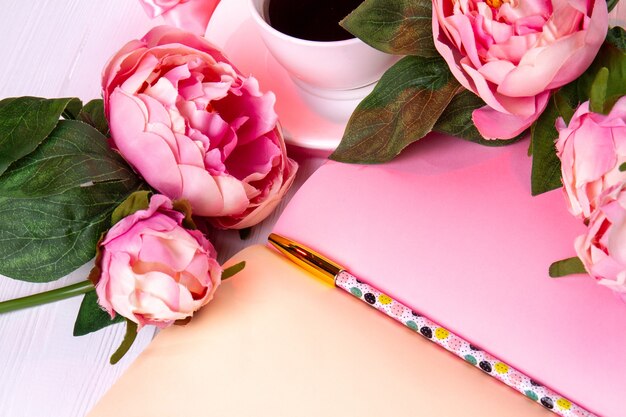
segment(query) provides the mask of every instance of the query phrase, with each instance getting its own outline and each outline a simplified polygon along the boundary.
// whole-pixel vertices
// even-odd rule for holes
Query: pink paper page
[[[383,165],[360,166],[330,162],[318,170],[293,198],[275,228],[275,232],[299,241],[333,258],[364,280],[545,385],[596,414],[612,417],[624,416],[626,406],[626,304],[585,275],[556,279],[548,277],[548,267],[553,261],[575,255],[572,240],[585,228],[567,212],[561,191],[555,191],[536,197],[530,195],[530,159],[526,156],[527,141],[503,148],[489,148],[436,134],[415,144],[394,162]]]

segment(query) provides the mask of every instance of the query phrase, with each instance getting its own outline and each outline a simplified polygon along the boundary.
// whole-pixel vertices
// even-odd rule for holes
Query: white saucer
[[[230,0],[221,2],[212,18],[205,36],[212,42],[223,49],[226,55],[243,74],[252,75],[257,78],[263,91],[273,91],[277,97],[276,110],[285,133],[285,138],[287,143],[320,155],[327,155],[335,149],[339,143],[350,115],[359,102],[373,89],[374,84],[359,89],[337,92],[305,90],[297,86],[288,74],[271,55],[260,37],[249,13],[247,0]]]

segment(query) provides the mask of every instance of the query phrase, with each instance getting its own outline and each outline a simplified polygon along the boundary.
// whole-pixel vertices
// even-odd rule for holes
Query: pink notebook
[[[292,200],[277,224],[275,232],[297,240],[331,257],[371,284],[505,362],[592,412],[602,416],[617,417],[626,415],[626,304],[586,276],[552,279],[547,275],[550,262],[574,255],[573,239],[585,229],[567,212],[562,194],[558,190],[536,197],[529,195],[530,161],[526,154],[527,141],[503,148],[489,148],[442,136],[432,136],[413,146],[394,162],[382,165],[362,166],[328,162],[310,178]]]

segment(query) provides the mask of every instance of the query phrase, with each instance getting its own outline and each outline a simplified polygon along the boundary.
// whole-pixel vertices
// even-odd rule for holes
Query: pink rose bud
[[[221,0],[139,0],[148,16],[154,18],[162,15],[167,23],[177,27],[203,36],[212,15],[220,1]]]
[[[210,218],[216,227],[239,229],[249,227],[263,220],[275,207],[292,183],[297,169],[297,164],[287,157],[284,141],[274,108],[275,98],[273,93],[261,93],[256,78],[242,76],[215,47],[205,39],[171,27],[161,26],[153,29],[141,40],[130,41],[110,61],[103,72],[103,92],[106,113],[110,124],[113,145],[144,179],[161,193],[173,199],[185,199],[190,202],[194,215]]]
[[[604,285],[614,291],[626,302],[626,187],[614,188],[603,195],[599,206],[591,215],[587,232],[576,239],[575,244],[576,251],[587,271],[599,284]]]
[[[558,139],[556,143],[557,153],[561,161],[562,176],[566,198],[569,203],[569,209],[572,214],[583,219],[589,218],[597,206],[599,196],[613,187],[620,186],[626,179],[626,173],[619,170],[620,165],[626,161],[626,97],[621,97],[608,115],[594,113],[589,110],[589,102],[583,103],[577,110],[567,126],[562,119],[557,120]]]
[[[604,40],[608,29],[608,14],[605,0],[576,1],[572,0],[485,0],[433,0],[433,34],[436,48],[447,62],[454,76],[462,85],[485,101],[486,106],[474,111],[473,122],[484,137],[504,139],[512,138],[521,133],[534,122],[545,108],[551,91],[566,84],[580,76],[592,62]]]
[[[160,327],[167,327],[177,320],[186,319],[211,300],[221,280],[222,269],[216,260],[216,253],[210,242],[198,231],[185,229],[181,225],[185,215],[172,209],[172,200],[162,195],[153,195],[147,209],[138,211],[122,219],[109,230],[100,245],[101,253],[100,269],[101,273],[96,289],[100,305],[113,317],[117,313],[142,326],[150,324]]]

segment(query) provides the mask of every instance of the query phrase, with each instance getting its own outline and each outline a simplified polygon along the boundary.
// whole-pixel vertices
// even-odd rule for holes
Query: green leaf
[[[196,230],[197,228],[192,216],[192,209],[191,205],[188,200],[185,199],[173,200],[173,209],[181,213],[185,216],[182,222],[182,226],[186,229],[191,230]]]
[[[602,67],[597,73],[595,78],[592,84],[590,92],[590,110],[597,113],[602,113],[604,109],[604,104],[606,100],[608,79],[609,75],[609,71],[607,67]]]
[[[397,155],[409,144],[420,139],[430,132],[441,114],[461,87],[454,79],[442,57],[429,58],[409,56],[402,59],[385,73],[371,94],[366,97],[357,107],[350,118],[340,145],[330,157],[341,162],[364,163],[375,163],[388,161]]]
[[[95,290],[86,293],[82,301],[75,323],[73,333],[74,336],[80,336],[97,331],[110,325],[124,321],[124,317],[118,314],[112,319],[108,313],[98,304],[97,300],[98,298]]]
[[[100,237],[110,226],[110,216],[113,209],[130,192],[135,190],[129,184],[119,181],[109,183],[97,184],[89,188],[74,188],[62,194],[46,197],[19,200],[0,197],[0,274],[20,280],[32,282],[50,282],[68,274],[87,262],[94,257],[96,244]]]
[[[32,152],[39,146],[56,126],[63,112],[74,105],[77,99],[69,98],[47,99],[35,97],[17,97],[0,100],[0,175],[9,167],[9,165]]]
[[[626,31],[620,26],[616,26],[609,29],[607,34],[606,41],[607,42],[622,51],[622,52],[626,52]]]
[[[551,190],[561,187],[561,178],[560,161],[556,154],[555,142],[558,137],[555,122],[559,115],[555,102],[554,97],[551,97],[546,109],[531,127],[532,151],[531,189],[532,195],[538,195]]]
[[[124,338],[121,344],[117,350],[113,354],[110,359],[110,364],[114,365],[119,362],[122,358],[128,351],[137,337],[137,324],[127,319],[126,320],[126,325],[127,323],[126,332]]]
[[[101,99],[96,99],[90,101],[83,107],[78,116],[78,119],[90,125],[100,131],[103,135],[108,136],[110,134],[108,122],[105,116],[103,100]]]
[[[557,109],[560,116],[568,123],[576,108],[582,103],[589,100],[592,111],[607,114],[619,98],[626,94],[626,33],[622,27],[614,27],[609,30],[605,41],[590,67],[576,80],[560,88],[555,95]]]
[[[622,172],[626,171],[626,162],[622,163],[619,167],[619,171]]]
[[[477,96],[468,90],[463,89],[452,99],[433,127],[434,131],[451,135],[476,143],[487,146],[497,147],[509,145],[517,142],[525,136],[521,135],[513,139],[507,140],[486,140],[480,134],[473,123],[472,118],[472,112],[486,104]]]
[[[607,4],[608,11],[611,12],[615,7],[618,4],[619,0],[606,0]]]
[[[399,55],[414,55],[426,57],[436,57],[438,53],[434,46],[432,34],[432,6],[430,0],[396,0],[391,2],[387,0],[366,0],[340,23],[345,29],[371,46],[384,52]]]
[[[110,215],[113,209],[131,190],[122,182],[94,185],[90,190],[77,188],[69,190],[62,194],[46,197],[20,200],[0,197],[0,273],[15,279],[32,282],[50,282],[68,274],[87,262],[95,256],[95,246],[101,234],[110,227]]]
[[[577,257],[573,257],[554,262],[549,268],[549,275],[554,278],[559,277],[575,274],[586,273],[584,266],[580,259]]]
[[[626,53],[623,48],[626,35],[623,28],[617,27],[612,29],[607,37],[607,41],[603,44],[594,61],[584,74],[578,80],[578,89],[579,101],[583,102],[589,99],[593,99],[596,105],[596,109],[599,113],[608,114],[615,103],[618,99],[626,94]],[[602,96],[603,91],[604,99],[601,108],[598,108],[598,97]],[[608,71],[605,83],[603,78],[606,75],[599,75],[599,73]]]
[[[222,281],[229,279],[229,278],[238,273],[245,268],[246,262],[242,261],[223,270],[221,278]]]
[[[60,194],[70,189],[78,187],[89,188],[90,184],[122,180],[134,181],[136,177],[132,170],[117,153],[110,149],[103,135],[89,125],[78,121],[62,120],[40,147],[30,154],[16,162],[0,178],[0,196],[14,198],[33,198]]]
[[[62,113],[62,117],[67,120],[76,120],[83,106],[82,101],[77,98],[73,98],[68,104]]]
[[[438,119],[433,128],[434,131],[448,134],[472,141],[480,141],[487,142],[480,134],[473,123],[472,118],[472,114],[474,110],[486,105],[481,99],[470,91],[464,89],[455,95]],[[500,142],[498,141],[487,141],[490,142]]]
[[[141,190],[133,193],[129,196],[119,205],[113,211],[111,218],[111,226],[113,226],[125,217],[130,215],[140,210],[144,210],[149,207],[150,191]]]
[[[143,184],[116,152],[106,147],[103,137],[99,132],[81,122],[64,120],[35,152],[12,166],[0,179],[0,184],[4,190],[0,195],[0,274],[31,282],[49,282],[68,274],[94,257],[96,245],[100,237],[110,226],[110,214],[129,194],[141,188]],[[45,164],[47,159],[53,158],[61,143],[66,142],[68,148],[74,147],[75,153],[66,155],[70,162],[57,165],[45,165],[50,171],[32,171],[33,176],[20,175],[16,172],[26,170],[30,164]],[[51,184],[49,190],[36,185],[48,177],[61,177],[57,169],[64,170],[66,166],[73,166],[79,175],[69,171],[66,179],[60,178]],[[94,172],[72,164],[74,159],[82,161],[85,156],[102,161],[93,165]],[[99,168],[108,172],[104,177]]]
[[[575,82],[567,85],[558,90],[553,96],[554,104],[559,115],[559,116],[563,118],[567,125],[575,112],[575,109],[579,106],[577,88]]]

